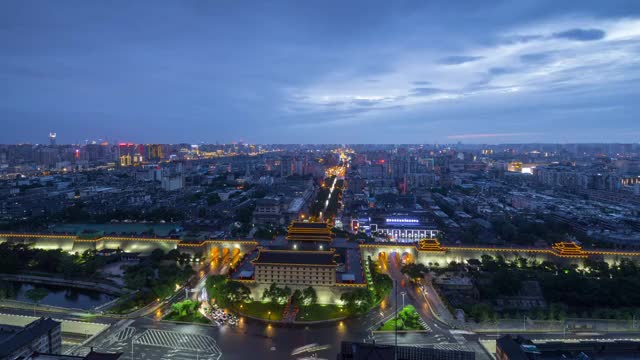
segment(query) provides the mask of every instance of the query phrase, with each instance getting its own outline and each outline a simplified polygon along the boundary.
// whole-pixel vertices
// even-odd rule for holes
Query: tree
[[[212,275],[207,278],[205,285],[210,298],[218,298],[223,294],[224,286],[227,282],[227,278],[223,275]]]
[[[341,299],[345,304],[350,313],[355,314],[363,314],[368,310],[372,303],[372,293],[367,289],[356,289],[356,290],[344,293],[341,295]]]
[[[269,288],[265,289],[262,296],[262,300],[268,300],[274,304],[285,304],[292,293],[292,290],[288,287],[280,288],[274,283],[272,283]]]
[[[292,297],[292,302],[295,304],[302,305],[304,300],[304,297],[299,289],[297,289],[293,292]]]
[[[420,317],[413,305],[407,305],[398,313],[398,317],[402,322],[404,329],[420,329],[421,327],[420,321]]]
[[[243,284],[239,282],[235,281],[227,281],[223,288],[223,297],[226,304],[232,304],[240,302],[247,302],[251,301],[251,292],[249,288]]]
[[[49,294],[49,291],[43,288],[34,288],[30,289],[25,292],[25,296],[34,303],[34,317],[36,314],[36,305],[42,300]]]
[[[375,274],[373,280],[373,284],[376,296],[376,300],[380,300],[386,296],[390,292],[393,287],[393,282],[389,276],[385,274]]]
[[[422,278],[423,274],[427,272],[428,270],[426,266],[422,264],[408,263],[410,264],[405,265],[401,268],[401,272],[404,274],[408,275],[411,279],[417,279]]]
[[[174,303],[171,307],[172,311],[179,315],[181,317],[189,316],[195,314],[199,307],[200,303],[195,301],[189,300],[183,300],[185,301]]]
[[[313,305],[317,303],[317,294],[314,288],[310,286],[306,288],[302,291],[303,297],[303,305],[305,306],[309,306]]]
[[[271,283],[270,287],[264,290],[263,292],[262,299],[264,300],[268,300],[273,303],[277,303],[277,286],[275,283]]]
[[[158,263],[162,261],[165,257],[165,254],[163,250],[161,249],[154,249],[151,253],[149,257],[151,262],[156,263]]]

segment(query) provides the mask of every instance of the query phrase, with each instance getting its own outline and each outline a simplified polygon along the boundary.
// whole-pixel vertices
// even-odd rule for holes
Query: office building
[[[341,352],[337,356],[336,360],[365,360],[369,359],[392,360],[475,360],[475,353],[470,351],[456,350],[450,350],[420,347],[410,346],[399,346],[374,344],[349,342],[341,342]]]
[[[41,318],[32,322],[23,328],[16,331],[5,329],[0,329],[3,336],[0,340],[0,360],[28,359],[35,353],[60,354],[62,345],[61,330],[61,323],[50,318]]]
[[[640,352],[640,342],[636,341],[631,341],[601,340],[595,341],[591,340],[567,342],[534,342],[521,336],[514,337],[510,335],[504,335],[496,341],[496,360],[586,360],[593,359],[604,360],[615,359],[617,360],[638,359]]]

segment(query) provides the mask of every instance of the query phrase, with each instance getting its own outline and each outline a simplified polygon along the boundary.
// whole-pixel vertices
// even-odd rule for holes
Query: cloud
[[[607,33],[605,31],[598,29],[583,29],[575,28],[577,29],[572,29],[561,32],[554,33],[553,36],[555,38],[565,39],[579,41],[594,41],[603,39]]]
[[[524,54],[520,56],[520,60],[525,63],[532,63],[534,64],[541,63],[549,59],[549,57],[550,57],[548,53],[531,53],[527,54]]]
[[[471,134],[449,135],[446,137],[449,139],[457,140],[470,139],[490,138],[509,137],[517,137],[535,135],[539,133],[530,133],[524,132],[526,133],[483,133]]]
[[[481,56],[450,56],[440,59],[440,63],[442,64],[449,65],[457,65],[472,62],[479,60],[484,58]]]
[[[432,83],[429,81],[413,81],[412,84],[418,86],[430,85]]]
[[[512,68],[502,67],[494,67],[489,69],[489,73],[492,75],[499,75],[512,73],[516,72],[516,70]]]
[[[436,88],[422,87],[418,87],[420,88],[413,88],[410,93],[414,96],[427,96],[436,94],[444,92],[442,89]]]
[[[368,107],[377,105],[386,100],[384,99],[374,99],[360,98],[356,98],[351,101],[352,104],[360,106]]]
[[[504,44],[509,44],[526,43],[544,38],[544,36],[540,35],[513,35],[503,39]]]

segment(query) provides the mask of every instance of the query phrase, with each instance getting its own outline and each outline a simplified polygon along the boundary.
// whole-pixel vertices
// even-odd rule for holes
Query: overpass
[[[395,253],[405,262],[419,263],[429,266],[444,266],[452,261],[463,262],[471,258],[480,259],[484,255],[489,255],[495,257],[499,255],[508,260],[514,260],[518,258],[525,258],[529,260],[558,262],[582,266],[584,259],[603,260],[610,264],[618,262],[623,258],[627,258],[636,262],[640,262],[640,252],[600,250],[596,249],[586,250],[574,242],[558,242],[547,248],[515,247],[443,246],[437,239],[423,239],[417,242],[409,244],[387,243],[375,243],[361,244],[360,249],[363,259],[370,257],[375,260],[387,261],[390,254]]]
[[[182,253],[188,253],[193,256],[201,255],[207,258],[222,258],[228,255],[234,257],[239,254],[249,253],[259,244],[255,241],[244,240],[210,239],[195,242],[169,238],[147,237],[105,236],[93,238],[71,235],[32,233],[0,233],[0,243],[7,242],[28,244],[40,249],[61,249],[68,252],[83,252],[87,250],[120,249],[127,252],[149,253],[156,249],[160,249],[166,252],[176,249]]]

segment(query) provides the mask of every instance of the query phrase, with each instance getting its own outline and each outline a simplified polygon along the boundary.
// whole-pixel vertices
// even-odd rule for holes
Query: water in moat
[[[40,302],[40,304],[54,306],[79,309],[91,309],[114,299],[113,296],[96,291],[91,290],[36,284],[8,281],[0,281],[0,298],[15,300],[28,303],[33,303],[25,294],[29,289],[40,288],[47,290],[47,294]]]

